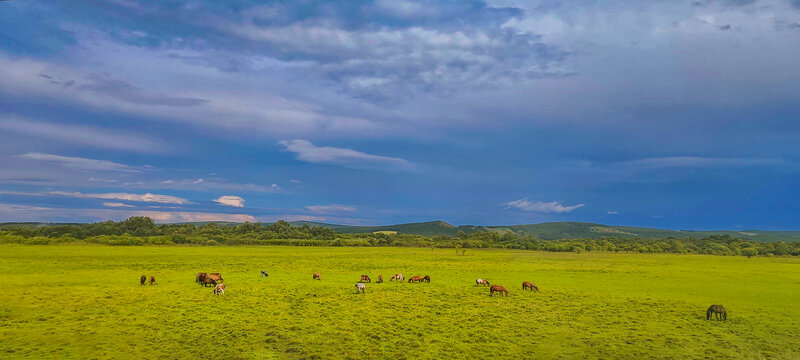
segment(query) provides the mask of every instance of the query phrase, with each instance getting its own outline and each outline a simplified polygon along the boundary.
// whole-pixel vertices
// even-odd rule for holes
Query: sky
[[[800,230],[800,0],[588,1],[422,1],[400,0],[356,1],[51,1],[0,1],[0,221],[95,222],[147,215],[158,222],[306,220],[345,224],[370,225],[440,220],[455,224],[495,225],[571,221],[678,229]]]

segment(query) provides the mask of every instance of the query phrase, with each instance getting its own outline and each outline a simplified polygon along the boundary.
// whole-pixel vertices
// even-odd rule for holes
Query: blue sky
[[[800,201],[800,4],[797,0],[657,1],[615,3],[596,1],[353,1],[347,2],[165,1],[159,2],[124,0],[67,2],[0,1],[0,221],[98,221],[146,214],[161,222],[221,220],[242,221],[308,220],[352,224],[383,224],[441,219],[456,224],[513,224],[568,220],[680,229],[797,229]]]

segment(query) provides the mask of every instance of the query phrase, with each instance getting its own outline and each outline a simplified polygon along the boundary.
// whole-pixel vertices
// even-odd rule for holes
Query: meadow
[[[464,256],[453,249],[243,246],[188,247],[174,246],[121,247],[93,245],[57,245],[43,246],[0,244],[0,271],[4,275],[0,298],[0,359],[212,358],[227,359],[304,359],[341,358],[438,359],[517,358],[800,359],[800,259],[794,257],[737,257],[697,255],[606,253],[602,252],[562,253],[514,250],[469,249]],[[211,289],[196,285],[193,278],[198,271],[221,272],[228,287],[225,296],[214,296]],[[389,276],[398,271],[408,276],[429,274],[433,282],[418,284],[388,282]],[[487,288],[474,285],[479,276],[510,290],[509,297],[489,296]],[[728,309],[728,321],[707,321],[705,311],[710,304],[722,304]],[[364,294],[354,294],[360,273],[373,277]],[[522,292],[520,283],[526,279],[538,285],[542,292]],[[140,275],[155,275],[158,285],[139,286]],[[322,273],[322,281],[311,280],[313,271]],[[379,273],[388,281],[375,284]],[[262,269],[270,274],[266,279],[259,276]]]

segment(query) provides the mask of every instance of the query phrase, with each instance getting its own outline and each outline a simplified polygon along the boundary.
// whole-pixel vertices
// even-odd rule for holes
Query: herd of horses
[[[224,295],[226,286],[220,273],[209,273],[201,272],[196,274],[195,282],[203,287],[212,286],[214,295]],[[509,292],[505,287],[495,284],[493,285],[486,279],[479,278],[475,280],[477,286],[489,286],[489,295],[492,296],[497,293],[501,296],[508,296]],[[717,320],[727,321],[727,312],[723,306],[714,304],[707,309],[707,321],[713,317]],[[365,294],[366,284],[371,282],[371,278],[367,275],[361,275],[359,282],[355,285],[357,293]],[[408,283],[420,283],[425,282],[430,283],[431,279],[429,275],[423,276],[413,276],[409,278]],[[538,286],[528,281],[522,281],[522,290],[527,290],[539,292]],[[389,281],[396,282],[401,282],[405,281],[405,276],[399,272],[390,277]],[[140,285],[145,285],[148,279],[146,275],[140,276]],[[315,280],[321,280],[321,273],[315,272],[311,278]],[[149,278],[149,285],[155,285],[156,281],[155,276],[151,275]],[[267,277],[269,276],[265,270],[261,270],[261,277]],[[381,273],[376,283],[381,283],[384,281]]]

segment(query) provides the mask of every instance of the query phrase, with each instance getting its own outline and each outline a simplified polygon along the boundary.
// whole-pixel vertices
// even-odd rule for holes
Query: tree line
[[[24,224],[7,224],[0,228],[0,243],[10,243],[40,245],[67,243],[83,243],[130,246],[141,245],[281,245],[304,246],[390,246],[468,249],[479,248],[497,248],[534,250],[558,252],[589,252],[593,251],[647,253],[670,253],[751,256],[763,255],[788,256],[800,256],[800,242],[758,242],[726,235],[715,235],[704,238],[665,238],[659,239],[632,237],[605,236],[599,239],[578,238],[574,239],[542,240],[534,236],[486,231],[467,234],[460,230],[456,236],[431,236],[378,233],[344,234],[325,227],[293,226],[285,220],[270,224],[258,223],[247,223],[231,225],[205,224],[156,224],[148,217],[133,217],[119,222],[111,221],[87,224],[71,224],[40,226],[32,226]]]

